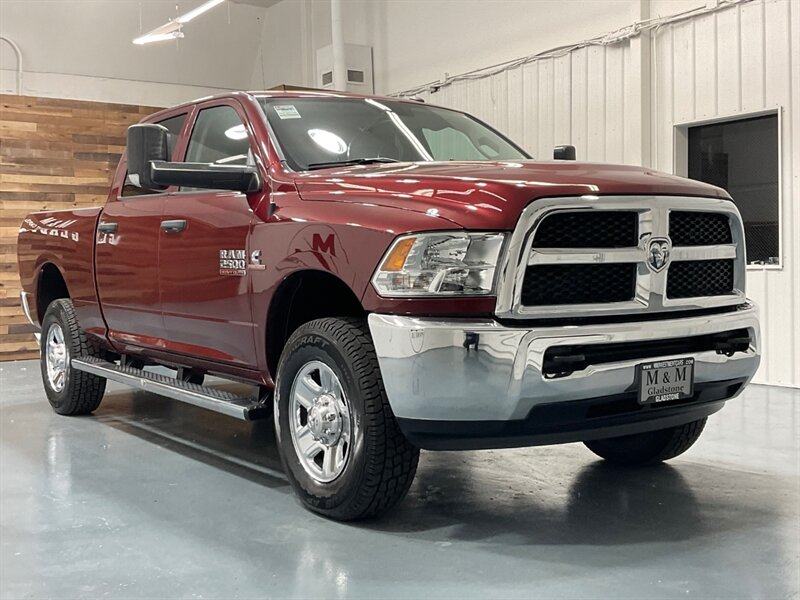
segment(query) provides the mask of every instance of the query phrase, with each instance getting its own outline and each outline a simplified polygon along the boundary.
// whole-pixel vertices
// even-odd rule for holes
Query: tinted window
[[[187,115],[182,114],[159,122],[157,123],[167,128],[169,135],[169,140],[170,156],[174,151]],[[148,190],[133,185],[126,172],[125,180],[121,192],[122,197],[145,195],[159,193],[158,191]]]
[[[174,152],[175,146],[179,137],[186,118],[186,114],[182,114],[159,122],[158,123],[166,128],[169,132],[170,148],[171,152]]]
[[[354,160],[364,158],[386,158],[402,161],[475,160],[521,160],[529,157],[500,134],[465,113],[426,105],[421,103],[357,98],[259,98],[260,103],[290,166],[297,171],[320,167],[320,163]]]
[[[689,177],[722,187],[730,193],[742,216],[745,228],[747,259],[749,263],[774,264],[779,262],[779,238],[778,119],[776,114],[760,117],[723,122],[689,128]]]
[[[200,111],[193,129],[189,142],[186,158],[186,162],[212,163],[220,164],[247,165],[250,147],[247,132],[243,123],[236,111],[228,106],[218,106]]]

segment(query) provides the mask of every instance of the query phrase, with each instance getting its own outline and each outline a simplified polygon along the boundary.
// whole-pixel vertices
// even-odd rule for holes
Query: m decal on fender
[[[329,254],[334,257],[336,257],[335,244],[335,238],[334,234],[330,234],[323,240],[320,234],[316,233],[312,235],[312,250],[318,252]]]

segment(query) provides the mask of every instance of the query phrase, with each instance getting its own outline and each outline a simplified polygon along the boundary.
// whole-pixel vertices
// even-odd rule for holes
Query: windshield
[[[259,101],[289,164],[294,170],[305,170],[347,164],[400,161],[464,161],[517,160],[529,158],[525,153],[500,134],[467,114],[417,103],[365,98],[275,98],[259,97]]]

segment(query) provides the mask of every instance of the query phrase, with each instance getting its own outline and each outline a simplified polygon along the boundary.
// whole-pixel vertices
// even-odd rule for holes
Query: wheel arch
[[[308,269],[295,272],[282,281],[272,296],[267,313],[266,334],[266,355],[268,369],[274,380],[282,351],[291,334],[302,324],[315,319],[327,317],[364,317],[366,313],[356,293],[343,280],[327,271]]]
[[[37,318],[41,325],[46,311],[48,307],[53,301],[64,298],[71,298],[66,280],[60,268],[54,262],[44,262],[40,268],[36,278],[35,299]]]

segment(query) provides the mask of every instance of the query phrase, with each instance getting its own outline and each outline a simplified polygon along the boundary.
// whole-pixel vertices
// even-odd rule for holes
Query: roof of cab
[[[370,99],[388,101],[397,101],[418,103],[421,101],[414,99],[360,94],[348,92],[309,89],[307,90],[296,89],[292,90],[235,91],[206,96],[165,108],[148,116],[147,120],[156,118],[163,113],[171,113],[177,109],[190,107],[199,103],[217,99],[249,97],[296,98],[306,97],[321,98],[339,98]]]

